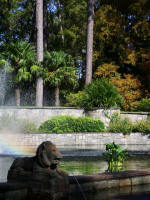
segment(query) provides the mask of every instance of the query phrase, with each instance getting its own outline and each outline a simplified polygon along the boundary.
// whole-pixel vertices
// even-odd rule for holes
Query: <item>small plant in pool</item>
[[[106,160],[108,164],[108,168],[107,171],[110,172],[117,172],[121,171],[122,167],[123,167],[123,163],[128,156],[127,151],[122,149],[120,145],[114,143],[114,142],[112,143],[106,144],[106,153],[103,154],[104,161],[105,160]]]

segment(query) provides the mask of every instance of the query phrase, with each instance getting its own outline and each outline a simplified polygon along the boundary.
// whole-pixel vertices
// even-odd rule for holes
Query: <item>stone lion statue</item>
[[[61,154],[57,148],[53,143],[49,141],[45,141],[39,145],[37,149],[36,154],[34,157],[30,157],[16,158],[10,168],[8,172],[8,177],[7,175],[8,182],[15,181],[19,181],[27,183],[31,186],[29,190],[32,195],[32,199],[48,199],[50,200],[61,199],[63,198],[56,198],[56,197],[58,193],[64,196],[63,194],[68,190],[69,182],[67,173],[63,171],[58,169],[58,166],[62,158]],[[42,195],[44,195],[48,196],[47,198],[46,197]],[[34,185],[32,185],[32,182],[34,182]],[[42,192],[41,190],[42,187]]]

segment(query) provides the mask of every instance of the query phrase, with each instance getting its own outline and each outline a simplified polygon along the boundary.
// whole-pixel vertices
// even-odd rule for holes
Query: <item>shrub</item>
[[[133,127],[133,132],[149,133],[150,133],[150,120],[142,120],[144,121],[136,122]]]
[[[125,74],[124,73],[123,78],[117,79],[112,79],[111,81],[116,87],[121,96],[122,96],[123,100],[123,106],[124,110],[132,110],[132,108],[136,105],[138,100],[141,98],[142,94],[141,83],[138,78],[139,77],[134,77],[133,75],[129,74]]]
[[[85,87],[84,92],[85,90],[85,95],[83,95],[83,98],[81,104],[85,109],[91,109],[95,107],[100,108],[110,108],[120,106],[122,101],[121,97],[117,91],[117,90],[114,85],[106,81],[101,81],[97,79]]]
[[[77,93],[70,93],[70,94],[66,96],[66,102],[67,100],[66,106],[69,106],[82,107],[82,102],[81,104],[84,94],[85,96],[85,92],[84,91],[80,91]]]
[[[120,73],[118,71],[120,67],[116,65],[113,64],[115,63],[105,63],[99,66],[94,74],[95,77],[97,78],[106,79],[108,80],[116,86],[117,90],[122,97],[123,99],[123,109],[126,110],[132,110],[135,105],[136,105],[138,100],[142,97],[142,86],[140,81],[139,78],[134,76],[130,74],[123,74],[123,75]]]
[[[126,134],[130,134],[132,132],[133,126],[132,122],[127,118],[122,118],[117,114],[119,113],[114,113],[111,118],[108,130],[110,132],[122,133]]]
[[[93,120],[92,118],[86,117],[79,117],[77,118],[69,116],[56,116],[46,121],[39,127],[39,131],[41,132],[50,133],[64,133],[79,132],[104,132],[104,123],[99,120]]]
[[[146,99],[143,98],[135,108],[136,111],[139,111],[150,112],[150,98],[144,98]]]

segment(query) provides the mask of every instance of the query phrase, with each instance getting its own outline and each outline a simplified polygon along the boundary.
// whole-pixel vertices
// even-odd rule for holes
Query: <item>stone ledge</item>
[[[128,171],[119,172],[111,173],[104,173],[89,175],[81,175],[75,176],[79,183],[83,183],[99,181],[108,180],[114,180],[131,178],[135,177],[139,177],[148,176],[149,181],[150,179],[150,170],[130,170]],[[74,176],[70,176],[69,179],[70,179],[70,183],[76,183]],[[146,182],[146,179],[145,180]]]
[[[77,177],[71,176],[69,177],[70,181],[70,192],[74,192],[78,189],[77,188],[78,183],[79,183],[84,191],[93,191],[107,189],[113,188],[132,187],[136,185],[139,185],[150,184],[150,170],[129,170],[131,171],[126,171],[118,173],[107,173],[88,175],[84,175],[74,176]],[[76,180],[77,178],[77,182]]]
[[[125,194],[129,194],[133,193],[133,189],[136,193],[136,187],[143,187],[149,186],[150,180],[150,170],[132,170],[128,171],[124,171],[119,173],[107,173],[88,175],[73,176],[69,176],[70,185],[69,194],[70,195],[71,195],[79,193],[79,184],[80,186],[84,192],[99,192],[101,198],[102,196],[104,197],[100,199],[106,199],[106,195],[110,196],[109,197],[117,195],[121,193]],[[10,197],[14,196],[15,198],[19,200],[21,195],[25,196],[27,194],[28,186],[27,184],[19,183],[11,182],[13,183],[0,183],[0,199],[5,199],[6,196]],[[33,188],[36,185],[31,182],[30,184],[33,184]],[[40,183],[42,187],[43,186],[42,182],[38,182]],[[111,192],[113,189],[113,193]],[[144,186],[139,186],[142,185]]]

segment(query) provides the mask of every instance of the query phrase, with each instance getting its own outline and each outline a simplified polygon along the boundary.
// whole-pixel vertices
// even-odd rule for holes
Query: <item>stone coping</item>
[[[135,114],[142,115],[149,115],[150,113],[150,112],[141,112],[143,111],[139,112],[135,112],[131,111],[130,112],[126,111],[120,111],[120,114],[133,114],[137,115]]]
[[[81,110],[85,110],[83,108],[75,107],[64,107],[58,106],[54,107],[56,106],[51,107],[47,106],[39,107],[33,106],[29,107],[31,106],[0,106],[0,109],[57,109],[55,110],[60,109],[70,109]]]
[[[97,174],[87,175],[81,175],[75,176],[76,178],[79,182],[80,183],[85,183],[99,181],[107,180],[108,182],[108,180],[123,179],[137,177],[150,175],[150,170],[148,169],[146,170],[131,170],[119,172],[109,173],[110,172]],[[76,183],[74,176],[69,176],[70,183]]]

